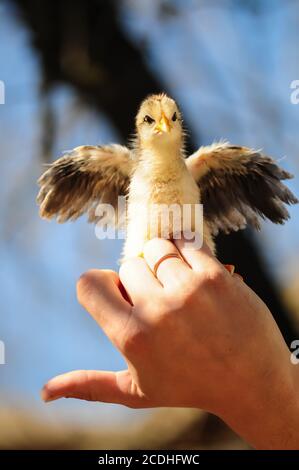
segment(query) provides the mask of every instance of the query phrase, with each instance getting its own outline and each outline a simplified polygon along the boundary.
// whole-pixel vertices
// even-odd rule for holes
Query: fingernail
[[[44,403],[48,403],[54,401],[58,399],[58,397],[48,397],[43,399]]]
[[[41,393],[41,399],[46,403],[53,401],[54,401],[58,398],[50,395],[47,395],[43,390]]]
[[[224,266],[227,271],[232,275],[234,274],[235,270],[235,266],[230,264],[225,264]]]
[[[50,394],[48,388],[48,384],[46,384],[42,389],[40,395],[41,395],[41,399],[46,403],[57,400],[58,397],[55,396]]]

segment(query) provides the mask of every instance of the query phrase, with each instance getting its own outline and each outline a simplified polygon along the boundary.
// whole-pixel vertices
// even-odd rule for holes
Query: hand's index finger
[[[156,238],[147,242],[144,247],[144,258],[152,271],[164,287],[171,286],[175,286],[183,280],[190,274],[190,267],[187,265],[174,244],[174,243],[169,240]]]

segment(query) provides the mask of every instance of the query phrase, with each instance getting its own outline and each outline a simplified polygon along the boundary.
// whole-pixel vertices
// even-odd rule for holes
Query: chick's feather
[[[37,201],[40,206],[40,216],[49,219],[56,217],[58,222],[76,219],[87,211],[91,222],[96,221],[95,209],[99,202],[112,204],[117,209],[117,196],[125,196],[127,193],[134,161],[131,151],[124,146],[114,144],[107,146],[81,146],[76,148],[51,164],[38,181],[40,188]]]
[[[289,189],[281,181],[292,178],[291,174],[280,168],[274,160],[264,155],[259,151],[253,150],[245,147],[233,146],[226,142],[224,142],[201,148],[186,160],[187,167],[197,182],[200,189],[204,212],[204,216],[214,235],[220,230],[226,233],[244,228],[248,224],[257,229],[260,227],[259,218],[268,219],[275,223],[281,224],[290,217],[284,204],[294,204],[299,202]]]

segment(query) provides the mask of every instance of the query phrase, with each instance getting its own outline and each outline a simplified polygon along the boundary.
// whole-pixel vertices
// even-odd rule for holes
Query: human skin
[[[299,369],[291,363],[289,350],[269,310],[259,297],[236,275],[231,276],[225,268],[214,258],[208,248],[194,249],[184,239],[173,242],[156,238],[145,245],[144,258],[132,258],[122,264],[119,274],[105,270],[92,270],[80,277],[77,286],[78,300],[93,317],[123,356],[128,366],[127,370],[117,372],[103,371],[73,371],[56,377],[48,382],[42,390],[42,397],[46,402],[65,397],[122,404],[133,408],[164,407],[191,407],[204,409],[220,417],[255,448],[264,449],[299,449],[299,402],[297,393],[299,382]],[[164,254],[179,253],[184,259],[170,258],[160,264],[156,278],[153,273],[155,264]]]

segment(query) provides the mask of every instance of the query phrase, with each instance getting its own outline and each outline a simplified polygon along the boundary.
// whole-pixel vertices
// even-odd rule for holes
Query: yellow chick
[[[109,203],[117,211],[119,196],[126,197],[127,205],[125,217],[126,235],[123,258],[141,255],[146,240],[158,236],[174,238],[180,233],[198,231],[198,204],[203,203],[203,214],[202,229],[203,239],[215,254],[214,236],[221,230],[227,233],[245,228],[247,224],[259,229],[259,217],[269,219],[275,223],[283,223],[289,216],[284,204],[293,204],[298,202],[294,195],[281,181],[293,177],[278,166],[274,160],[255,150],[222,142],[201,148],[186,159],[181,114],[175,101],[164,94],[150,96],[142,102],[136,118],[136,137],[130,148],[115,144],[107,146],[79,146],[53,163],[39,179],[40,191],[37,198],[41,216],[48,219],[56,217],[59,222],[76,219],[87,211],[91,222],[97,221],[99,203]],[[183,212],[186,206],[190,207],[189,211]]]

